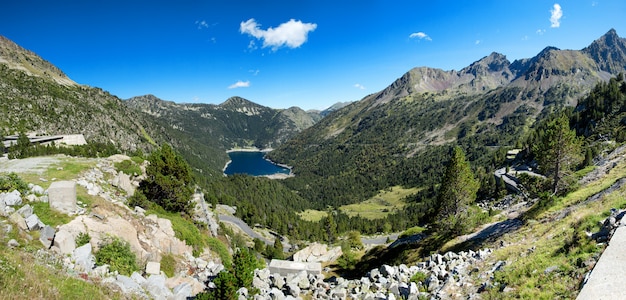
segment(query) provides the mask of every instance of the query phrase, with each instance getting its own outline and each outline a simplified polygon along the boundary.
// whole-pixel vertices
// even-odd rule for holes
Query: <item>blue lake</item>
[[[226,167],[223,173],[227,175],[240,174],[247,174],[253,176],[260,176],[271,175],[279,173],[286,174],[290,174],[290,169],[279,166],[265,159],[265,152],[257,151],[233,151],[228,153],[231,161]]]

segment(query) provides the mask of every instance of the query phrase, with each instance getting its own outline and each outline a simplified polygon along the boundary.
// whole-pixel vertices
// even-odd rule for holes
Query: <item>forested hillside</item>
[[[480,193],[487,198],[496,189],[491,172],[504,161],[506,150],[521,146],[518,142],[527,134],[535,122],[564,107],[572,107],[596,85],[623,71],[626,66],[619,64],[623,59],[626,41],[611,30],[583,50],[564,50],[548,47],[532,58],[509,62],[504,56],[494,53],[459,71],[447,71],[425,68],[413,69],[381,92],[373,94],[334,113],[269,154],[273,160],[293,166],[296,177],[287,179],[284,183],[321,210],[328,205],[337,206],[364,201],[382,189],[398,185],[428,189],[439,183],[445,163],[453,146],[458,145],[464,150],[481,185]]]

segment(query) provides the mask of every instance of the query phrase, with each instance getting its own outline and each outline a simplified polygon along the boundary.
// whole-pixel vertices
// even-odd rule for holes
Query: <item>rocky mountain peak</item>
[[[610,29],[609,31],[590,45],[581,51],[587,54],[599,65],[600,69],[614,74],[620,72],[624,72],[626,64],[626,39],[619,37],[614,29]]]
[[[33,52],[23,48],[7,38],[0,35],[0,64],[4,64],[11,69],[15,69],[23,71],[30,75],[54,80],[55,81],[60,84],[68,86],[77,85],[77,83],[73,81],[59,69]]]
[[[218,105],[220,108],[232,110],[237,110],[245,107],[252,108],[264,108],[264,107],[260,105],[241,97],[237,96],[234,96],[229,98],[224,102]]]

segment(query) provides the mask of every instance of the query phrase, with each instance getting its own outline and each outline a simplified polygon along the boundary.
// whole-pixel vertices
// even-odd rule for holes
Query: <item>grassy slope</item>
[[[506,287],[505,292],[499,292],[497,287],[489,291],[487,298],[507,299],[512,298],[535,299],[575,298],[586,273],[593,268],[595,262],[605,247],[586,237],[585,232],[598,232],[599,222],[608,216],[611,208],[626,208],[626,187],[621,188],[593,202],[583,203],[587,198],[604,190],[621,178],[626,177],[626,164],[623,160],[619,165],[602,178],[584,186],[562,198],[558,198],[547,210],[533,213],[532,208],[525,217],[524,225],[516,231],[503,235],[498,239],[476,247],[491,247],[496,249],[490,258],[487,267],[491,267],[499,260],[506,261],[506,266],[500,271],[495,273],[495,280],[501,284],[501,288]],[[442,247],[441,252],[463,248],[460,241],[454,240]]]
[[[405,206],[405,202],[403,200],[406,196],[417,193],[420,189],[416,188],[404,188],[400,186],[395,186],[387,190],[380,191],[377,195],[365,201],[359,203],[341,206],[339,209],[350,216],[355,216],[359,215],[362,217],[370,219],[379,219],[383,218],[397,210],[401,210]]]
[[[42,246],[38,239],[39,231],[27,233],[19,232],[14,224],[10,233],[0,232],[0,299],[124,299],[124,296],[106,287],[73,277],[67,275],[62,268],[62,262],[52,260],[44,255],[46,252],[37,252]],[[74,179],[81,172],[89,168],[93,164],[83,159],[64,159],[57,165],[52,166],[41,174],[33,173],[18,174],[27,182],[33,182],[47,188],[51,182],[38,180],[41,178],[55,178],[59,180]],[[30,203],[41,220],[50,225],[59,225],[70,221],[71,217],[50,210],[48,203]],[[83,187],[77,187],[77,197],[87,204],[91,203],[93,196],[88,196]],[[19,247],[12,249],[6,246],[9,239],[15,239],[20,243]]]

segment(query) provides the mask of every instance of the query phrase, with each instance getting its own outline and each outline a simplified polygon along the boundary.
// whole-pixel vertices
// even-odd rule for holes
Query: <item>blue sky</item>
[[[564,49],[581,49],[614,27],[622,37],[626,36],[626,0],[515,1],[510,0],[476,1],[375,1],[371,0],[351,1],[187,1],[131,1],[79,1],[19,0],[1,4],[0,34],[31,50],[57,66],[78,83],[101,88],[123,99],[151,93],[162,99],[180,102],[220,103],[232,96],[240,96],[257,103],[275,108],[299,106],[305,109],[322,109],[340,101],[354,101],[381,90],[415,66],[424,66],[458,70],[495,51],[506,55],[509,60],[532,57],[548,45]]]

